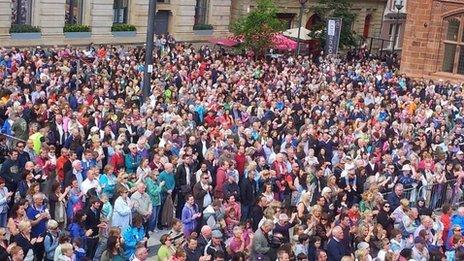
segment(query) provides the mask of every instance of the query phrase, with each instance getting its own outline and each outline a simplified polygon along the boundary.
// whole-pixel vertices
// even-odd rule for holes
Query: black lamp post
[[[154,42],[155,24],[156,4],[157,0],[149,0],[149,1],[147,28],[145,58],[144,73],[143,78],[142,95],[141,104],[147,101],[151,91],[151,77],[153,70],[153,56]]]
[[[403,2],[403,0],[395,0],[395,5],[394,5],[397,10],[397,13],[395,17],[396,22],[395,27],[395,32],[393,41],[392,52],[393,53],[395,49],[397,41],[399,28],[400,10],[404,7]]]
[[[297,45],[297,56],[301,55],[300,54],[300,36],[302,23],[302,19],[304,7],[308,0],[299,0],[300,4],[299,24],[298,30]]]

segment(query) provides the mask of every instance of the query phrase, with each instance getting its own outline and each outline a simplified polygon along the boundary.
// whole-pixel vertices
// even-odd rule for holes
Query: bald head
[[[207,225],[206,225],[202,227],[201,230],[201,234],[207,239],[211,238],[212,228]]]
[[[77,170],[80,171],[81,169],[81,162],[80,160],[76,160],[72,162],[72,167]]]
[[[137,191],[140,193],[144,193],[146,188],[146,186],[143,182],[139,182],[138,184],[137,182]]]
[[[338,226],[335,226],[332,231],[333,237],[338,240],[343,240],[344,234],[343,236],[343,231],[342,227]]]

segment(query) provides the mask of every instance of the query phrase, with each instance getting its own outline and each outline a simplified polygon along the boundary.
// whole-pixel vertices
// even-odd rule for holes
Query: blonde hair
[[[61,245],[61,251],[63,254],[69,251],[73,251],[73,247],[72,244],[68,243],[65,243]]]
[[[318,205],[314,205],[311,210],[311,214],[314,215],[315,212],[318,211],[322,213],[322,207]]]
[[[31,222],[28,220],[23,220],[19,222],[18,227],[19,231],[24,232],[22,231],[28,227],[31,227]]]
[[[309,202],[311,199],[311,192],[308,191],[308,192],[303,193],[301,196],[300,202],[305,203],[311,203]]]
[[[58,227],[58,222],[52,219],[50,219],[47,223],[47,229],[54,229]]]

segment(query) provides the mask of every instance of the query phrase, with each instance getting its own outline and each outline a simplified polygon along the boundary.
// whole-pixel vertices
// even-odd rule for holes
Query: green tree
[[[310,30],[314,32],[317,31],[321,31],[325,33],[320,34],[320,38],[322,46],[325,42],[326,34],[325,35],[327,20],[330,18],[342,18],[342,29],[340,35],[340,46],[351,46],[355,45],[357,40],[357,36],[355,32],[351,30],[351,26],[354,22],[356,15],[352,11],[351,7],[352,7],[351,0],[318,0],[310,9],[320,18]]]
[[[258,56],[264,55],[266,50],[272,46],[272,41],[274,34],[283,30],[283,22],[277,18],[277,8],[273,0],[257,0],[257,7],[250,12],[245,16],[239,19],[231,25],[231,30],[235,36],[243,38],[243,47],[251,49]]]

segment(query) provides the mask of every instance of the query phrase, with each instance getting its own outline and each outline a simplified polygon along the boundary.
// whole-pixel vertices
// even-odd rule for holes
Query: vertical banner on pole
[[[328,55],[336,55],[338,52],[340,36],[342,24],[342,19],[340,18],[330,18],[327,22],[327,35],[326,40],[325,53]]]

